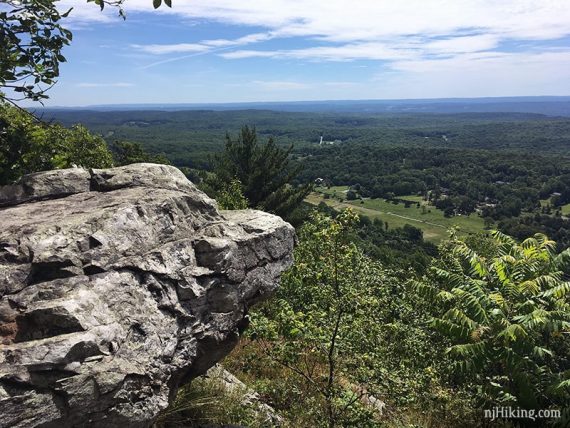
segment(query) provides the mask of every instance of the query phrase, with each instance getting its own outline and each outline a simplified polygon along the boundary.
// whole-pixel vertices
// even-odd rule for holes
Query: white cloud
[[[444,59],[403,61],[390,64],[397,73],[379,73],[376,77],[376,84],[382,87],[377,93],[377,97],[396,98],[467,97],[480,96],[515,96],[523,94],[528,95],[560,95],[560,88],[566,88],[570,77],[570,50],[533,53],[467,53]]]
[[[219,49],[229,50],[220,56],[229,59],[240,59],[253,57],[335,61],[360,60],[376,60],[387,61],[416,60],[433,55],[455,55],[496,50],[501,43],[507,41],[550,40],[570,35],[570,8],[567,0],[408,0],[404,1],[382,0],[262,0],[255,1],[211,0],[174,1],[173,8],[162,7],[153,11],[151,0],[127,0],[124,5],[126,13],[143,12],[178,16],[191,21],[190,26],[198,20],[211,20],[224,23],[266,29],[235,39],[219,39],[195,41],[186,40],[171,44],[132,45],[136,49],[149,54],[159,55],[188,53],[193,54],[215,52]],[[71,22],[80,23],[95,21],[121,25],[115,8],[106,7],[103,13],[95,5],[73,0],[59,1],[61,9],[72,6]],[[238,49],[243,46],[275,39],[301,37],[310,44],[306,47],[297,49]],[[159,61],[149,66],[166,63]],[[176,60],[188,58],[180,55]]]
[[[178,44],[171,44],[167,45],[155,44],[146,45],[132,44],[131,48],[147,53],[154,54],[169,54],[173,53],[194,52],[201,52],[209,50],[209,47],[205,45],[196,43],[180,43]]]
[[[323,46],[300,49],[288,50],[267,51],[259,50],[242,50],[220,54],[220,56],[230,59],[240,59],[254,57],[284,58],[291,58],[311,60],[324,60],[341,61],[361,59],[390,60],[404,59],[417,56],[415,51],[406,47],[396,48],[389,47],[387,43],[356,43],[337,46]]]
[[[338,42],[375,41],[387,37],[418,35],[427,36],[444,36],[463,31],[473,31],[518,39],[551,39],[569,34],[570,10],[567,0],[408,0],[404,1],[384,0],[262,0],[255,1],[209,0],[175,1],[172,10],[164,6],[153,12],[151,0],[127,0],[124,6],[127,12],[149,12],[163,14],[172,14],[193,19],[207,19],[232,24],[264,27],[281,36],[310,36]],[[63,8],[74,5],[73,20],[86,20],[109,21],[117,12],[108,7],[103,14],[95,5],[73,0],[62,0],[59,5]]]
[[[481,35],[455,37],[437,40],[426,43],[423,47],[428,53],[442,54],[476,52],[494,49],[498,46],[500,39],[496,35],[486,34],[479,34]]]
[[[269,40],[274,37],[271,33],[254,33],[235,39],[225,39],[203,40],[197,43],[158,44],[143,45],[137,44],[132,44],[131,47],[144,52],[152,54],[167,54],[176,53],[199,52],[204,52],[218,50],[221,48],[226,48],[245,45],[251,43],[257,43],[263,41]]]
[[[481,73],[498,68],[503,69],[506,65],[514,75],[517,70],[533,68],[540,75],[550,74],[556,68],[565,62],[570,64],[570,50],[566,51],[552,51],[533,53],[509,53],[489,52],[467,53],[444,59],[424,60],[408,60],[391,63],[391,67],[400,71],[407,71],[419,73],[434,72],[439,72],[447,70],[463,70],[468,68],[472,68],[474,72]],[[565,72],[570,75],[570,71]]]
[[[147,68],[205,54],[217,54],[223,58],[235,60],[251,58],[291,59],[306,61],[349,61],[368,60],[382,62],[384,71],[378,78],[376,89],[329,83],[331,90],[362,90],[363,96],[393,97],[392,89],[400,91],[398,96],[417,96],[476,94],[481,87],[481,95],[518,93],[544,93],[549,88],[565,88],[570,80],[570,53],[566,50],[545,49],[540,42],[570,36],[570,0],[258,0],[254,2],[230,0],[175,0],[172,9],[163,6],[154,12],[151,0],[127,0],[124,5],[127,13],[146,12],[183,18],[180,25],[188,25],[187,39],[168,44],[132,45],[139,52],[165,57],[142,68]],[[87,25],[91,22],[122,24],[114,9],[102,13],[92,3],[62,0],[61,6],[74,5],[71,21],[75,25]],[[211,21],[238,26],[243,31],[251,30],[251,34],[234,39],[194,39],[192,27],[197,22]],[[324,88],[327,83],[311,84],[289,81],[249,81],[262,90],[302,92],[311,88]],[[287,45],[267,42],[276,39],[290,39]]]

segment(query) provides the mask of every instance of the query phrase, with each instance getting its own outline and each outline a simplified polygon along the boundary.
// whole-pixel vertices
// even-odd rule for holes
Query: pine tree
[[[237,179],[241,183],[243,196],[247,199],[250,207],[262,210],[276,214],[286,219],[290,218],[306,196],[311,190],[312,186],[308,185],[297,187],[291,184],[300,171],[301,166],[291,167],[290,162],[290,154],[292,150],[292,146],[285,150],[277,146],[273,138],[269,138],[268,142],[264,144],[259,144],[255,128],[244,126],[235,141],[228,133],[226,137],[225,150],[220,154],[212,158],[212,173],[205,178],[206,191],[210,190],[214,197],[227,188],[228,184]]]

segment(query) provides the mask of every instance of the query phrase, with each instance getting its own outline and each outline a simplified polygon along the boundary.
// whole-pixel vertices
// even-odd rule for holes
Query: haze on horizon
[[[74,32],[74,41],[64,52],[69,62],[62,65],[59,83],[52,89],[46,106],[75,106],[104,104],[269,102],[351,99],[398,99],[570,95],[570,7],[565,0],[532,1],[526,0],[412,0],[398,3],[388,0],[368,0],[357,2],[345,0],[266,0],[239,2],[232,0],[174,0],[172,10],[165,7],[152,11],[152,0],[126,0],[127,21],[122,21],[111,7],[100,13],[98,6],[75,0],[63,0],[59,2],[62,11],[72,5],[74,9],[64,24]]]

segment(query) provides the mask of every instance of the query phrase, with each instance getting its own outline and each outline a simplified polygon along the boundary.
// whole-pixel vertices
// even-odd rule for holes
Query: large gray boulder
[[[26,176],[17,184],[0,188],[0,427],[61,426],[148,427],[173,398],[179,386],[202,374],[231,351],[246,325],[249,306],[274,292],[282,271],[291,265],[295,230],[278,217],[254,210],[218,212],[215,202],[194,187],[177,168],[151,164],[137,164],[119,168],[87,171],[80,169],[52,171]]]

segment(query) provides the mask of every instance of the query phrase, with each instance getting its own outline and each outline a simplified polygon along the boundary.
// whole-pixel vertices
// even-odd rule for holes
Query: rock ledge
[[[247,324],[248,306],[270,295],[276,289],[281,272],[291,265],[295,229],[276,216],[253,210],[218,212],[215,202],[194,187],[177,168],[162,165],[137,164],[118,168],[88,171],[80,169],[50,171],[26,176],[17,184],[0,188],[0,415],[0,426],[61,426],[148,427],[174,396],[178,386],[203,373],[231,351]]]

